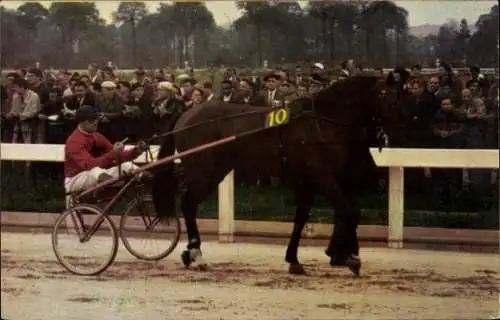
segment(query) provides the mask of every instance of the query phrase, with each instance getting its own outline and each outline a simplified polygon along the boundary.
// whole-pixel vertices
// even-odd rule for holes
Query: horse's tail
[[[154,175],[152,183],[152,196],[154,205],[157,215],[160,219],[167,219],[175,216],[177,209],[176,203],[179,192],[179,182],[180,178],[176,171],[176,164],[172,162],[161,166],[153,170]],[[172,155],[175,151],[174,135],[169,135],[162,144],[158,155],[158,159]]]

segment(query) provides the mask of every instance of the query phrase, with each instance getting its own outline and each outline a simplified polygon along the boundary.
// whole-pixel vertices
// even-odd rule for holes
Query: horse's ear
[[[396,81],[393,73],[391,70],[386,78],[386,82],[385,80],[386,85],[391,86],[392,86],[396,85]]]

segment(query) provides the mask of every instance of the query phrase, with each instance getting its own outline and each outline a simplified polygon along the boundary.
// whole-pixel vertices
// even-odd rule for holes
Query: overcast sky
[[[424,24],[441,24],[450,19],[460,20],[462,18],[466,18],[470,24],[474,24],[481,14],[488,13],[491,7],[496,4],[496,1],[491,1],[443,0],[439,1],[431,0],[394,0],[397,5],[405,8],[409,13],[409,22],[410,26],[416,26]],[[212,12],[217,24],[228,24],[238,18],[239,13],[234,4],[234,1],[215,1],[207,1],[207,6]],[[117,9],[119,1],[95,1],[97,7],[104,18],[109,21],[111,17],[111,13]],[[0,4],[11,9],[15,9],[24,3],[24,1],[1,0]],[[149,11],[155,11],[161,1],[146,1]],[[38,1],[48,8],[52,1]],[[299,1],[304,6],[307,2],[305,1]]]

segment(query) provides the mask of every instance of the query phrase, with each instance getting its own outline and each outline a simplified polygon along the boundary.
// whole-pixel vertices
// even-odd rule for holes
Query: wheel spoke
[[[79,204],[74,207],[62,213],[56,221],[52,235],[52,243],[54,252],[59,262],[70,272],[80,275],[95,275],[104,271],[114,260],[116,256],[118,247],[118,235],[112,222],[107,216],[103,216],[101,210],[96,207],[83,204]],[[88,222],[87,226],[84,221]]]
[[[120,225],[120,236],[124,245],[129,252],[136,257],[143,260],[159,260],[170,254],[175,248],[179,240],[180,234],[180,222],[177,217],[170,223],[166,224],[162,223],[155,213],[151,196],[147,195],[136,201],[130,203],[121,220]],[[139,214],[140,218],[131,215],[136,212]],[[140,220],[144,225],[137,225]]]

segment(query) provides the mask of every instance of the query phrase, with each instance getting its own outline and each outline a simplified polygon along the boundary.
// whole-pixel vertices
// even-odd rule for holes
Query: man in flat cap
[[[116,141],[122,137],[120,121],[123,117],[123,112],[125,109],[125,101],[116,91],[116,84],[111,81],[104,81],[101,85],[102,90],[96,102],[96,108],[101,112],[102,116],[101,120],[102,124],[100,130],[106,137],[112,141]]]
[[[98,127],[99,115],[95,108],[88,106],[82,106],[77,110],[75,115],[78,126],[68,138],[65,144],[65,160],[64,164],[65,184],[66,193],[78,192],[89,188],[101,182],[119,176],[119,168],[118,164],[121,162],[121,168],[123,172],[130,172],[137,167],[131,162],[146,150],[146,144],[142,141],[138,142],[136,146],[132,149],[125,151],[123,142],[118,142],[112,145],[110,141],[97,131]]]

